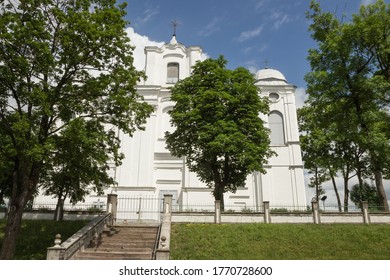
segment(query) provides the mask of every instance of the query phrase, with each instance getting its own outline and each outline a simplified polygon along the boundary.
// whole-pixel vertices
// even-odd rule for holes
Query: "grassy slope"
[[[31,259],[46,259],[46,248],[54,245],[54,238],[57,233],[60,233],[63,241],[68,238],[85,225],[89,221],[65,221],[59,222],[51,221],[27,220],[22,221],[22,228],[17,243],[16,253],[14,259],[20,259],[24,260]],[[0,220],[0,247],[2,243],[3,231],[5,224],[5,220]]]
[[[301,224],[228,224],[217,225],[209,224],[173,224],[171,239],[171,259],[238,259],[245,260],[252,259],[297,260],[326,259],[344,260],[349,259],[390,259],[390,225],[337,224],[327,225]]]
[[[224,224],[220,225],[210,224],[173,224],[171,239],[171,259],[202,259],[206,260],[219,259],[245,260],[250,259],[274,259],[278,260],[289,259],[305,260],[316,259],[390,259],[390,225],[335,224],[329,225],[297,224]],[[62,241],[69,237],[84,225],[88,221],[66,221],[62,222],[46,221],[36,221],[24,220],[18,244],[15,259],[45,259],[47,247],[52,246],[55,234],[62,233]],[[0,246],[3,233],[4,220],[0,220]]]

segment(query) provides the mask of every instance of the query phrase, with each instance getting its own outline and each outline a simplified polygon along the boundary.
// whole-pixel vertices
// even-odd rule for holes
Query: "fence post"
[[[47,255],[46,260],[63,260],[65,248],[61,247],[61,236],[60,234],[56,234],[54,242],[56,244],[52,247],[47,248]]]
[[[165,194],[164,197],[163,204],[164,202],[163,209],[163,213],[166,214],[172,213],[172,198],[173,196],[169,194]]]
[[[156,260],[169,260],[170,252],[170,236],[171,226],[172,204],[172,195],[168,194],[164,195],[163,206],[161,229],[160,238],[157,250],[156,251]]]
[[[364,224],[370,224],[370,218],[368,210],[368,201],[361,201],[361,207],[363,215],[363,220]]]
[[[270,206],[269,201],[263,201],[264,213],[264,223],[271,223],[270,208]]]
[[[220,200],[216,200],[215,203],[215,217],[214,221],[216,224],[220,224],[221,222],[221,202]]]
[[[313,201],[310,203],[312,203],[313,219],[315,224],[319,224],[321,223],[320,218],[319,205],[317,201]]]
[[[108,194],[107,199],[107,213],[111,213],[112,218],[110,219],[112,220],[111,225],[116,221],[117,212],[117,208],[118,196],[117,194]]]

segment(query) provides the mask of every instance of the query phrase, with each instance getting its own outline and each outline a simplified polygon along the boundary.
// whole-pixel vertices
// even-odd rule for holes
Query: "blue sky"
[[[228,61],[228,68],[245,67],[254,73],[266,66],[265,61],[268,61],[268,67],[277,69],[283,73],[289,83],[297,86],[296,101],[298,107],[302,106],[305,99],[305,92],[306,84],[303,77],[311,70],[307,59],[308,49],[317,47],[308,30],[310,24],[305,15],[309,8],[310,0],[199,0],[195,1],[171,0],[127,0],[127,19],[130,23],[128,31],[132,43],[136,48],[134,52],[136,68],[142,70],[144,66],[144,47],[148,45],[160,45],[171,40],[173,32],[171,22],[175,20],[180,23],[177,29],[177,40],[186,46],[200,46],[208,57],[215,58],[223,54]],[[335,12],[338,16],[345,15],[344,20],[349,20],[352,14],[356,14],[362,4],[370,4],[375,0],[320,0],[321,7],[325,11]],[[337,203],[330,183],[324,186],[327,191],[329,203]],[[309,202],[315,191],[311,189],[307,189],[307,197]],[[342,197],[341,187],[339,191]]]
[[[136,35],[142,36],[143,43],[152,42],[169,42],[173,32],[171,22],[176,19],[180,24],[177,29],[177,40],[187,46],[201,46],[204,52],[210,57],[215,58],[223,54],[228,61],[228,68],[243,66],[254,72],[264,67],[267,60],[269,67],[277,69],[285,75],[289,83],[293,84],[300,88],[305,88],[304,75],[311,70],[306,59],[309,48],[315,47],[315,43],[311,38],[308,29],[310,23],[306,18],[305,14],[309,8],[309,0],[200,0],[194,1],[172,0],[127,0],[127,19]],[[352,13],[357,13],[360,5],[373,2],[373,0],[324,0],[320,1],[323,10],[340,13],[344,12],[348,20]],[[135,37],[133,43],[141,48]]]

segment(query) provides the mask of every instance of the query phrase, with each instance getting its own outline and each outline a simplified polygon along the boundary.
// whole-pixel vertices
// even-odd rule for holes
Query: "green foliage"
[[[359,14],[353,15],[352,20],[348,22],[337,19],[334,14],[322,11],[318,2],[312,1],[307,16],[312,22],[310,29],[313,38],[317,44],[317,49],[310,49],[308,58],[312,71],[306,75],[308,99],[305,108],[300,112],[301,118],[301,131],[308,132],[307,139],[303,138],[303,147],[309,153],[314,152],[309,160],[318,167],[325,168],[331,177],[340,171],[343,175],[345,183],[350,177],[350,172],[355,171],[360,183],[365,178],[374,175],[377,190],[382,204],[388,209],[388,205],[381,174],[387,172],[387,163],[390,156],[389,102],[390,76],[389,42],[390,32],[389,24],[390,20],[390,5],[386,4],[381,0],[376,3],[361,7]],[[347,198],[348,192],[346,188],[345,193]]]
[[[0,182],[12,175],[12,184],[8,185],[12,211],[9,216],[11,221],[21,216],[22,209],[36,191],[39,182],[53,183],[53,188],[73,189],[67,191],[74,201],[80,200],[87,192],[84,187],[89,183],[94,183],[97,191],[101,191],[102,186],[112,182],[105,173],[108,167],[104,161],[108,160],[117,165],[122,157],[118,152],[119,143],[114,130],[119,129],[131,135],[137,129],[142,129],[143,125],[153,109],[136,93],[135,84],[145,75],[134,68],[132,54],[133,48],[125,31],[127,23],[123,18],[125,14],[125,4],[118,5],[112,0],[102,0],[60,1],[46,0],[44,1],[1,1],[0,6],[0,126],[1,141],[0,161],[9,164],[6,168],[8,174],[1,174]],[[18,227],[18,223],[12,221],[9,226]],[[50,193],[61,194],[57,190],[49,189]],[[1,250],[0,258],[8,257]],[[80,163],[76,164],[78,152]],[[6,232],[18,232],[14,229]],[[6,244],[13,244],[10,239]]]
[[[46,195],[51,195],[63,199],[69,197],[71,203],[76,203],[83,200],[85,196],[93,190],[98,194],[102,194],[104,188],[114,184],[114,180],[107,173],[111,159],[110,155],[114,155],[117,160],[121,158],[118,152],[119,142],[116,138],[115,134],[106,133],[104,127],[95,122],[87,122],[83,119],[76,118],[62,131],[54,138],[58,150],[54,153],[52,158],[46,164],[45,173],[42,177],[41,182],[41,186],[45,189]]]
[[[339,224],[325,225],[303,224],[222,224],[218,225],[212,224],[173,224],[171,235],[171,259],[182,260],[372,260],[377,259],[388,260],[390,256],[390,229],[388,225]]]
[[[226,69],[226,61],[222,56],[215,60],[208,59],[195,65],[191,76],[177,83],[172,89],[171,99],[177,103],[170,113],[172,124],[176,129],[173,133],[166,133],[167,147],[175,157],[185,157],[186,163],[190,170],[198,174],[199,178],[214,190],[214,197],[223,203],[223,193],[230,191],[235,192],[237,188],[244,185],[247,175],[256,170],[264,172],[263,165],[272,154],[270,150],[268,132],[259,116],[260,113],[267,114],[269,109],[267,101],[260,99],[257,88],[254,84],[253,75],[247,70],[243,68],[232,70]]]
[[[363,201],[367,201],[370,208],[380,205],[380,202],[377,191],[376,192],[376,187],[366,182],[365,182],[360,186],[359,184],[355,184],[352,188],[351,192],[350,193],[351,201],[359,208],[361,208],[361,202]]]
[[[270,211],[272,213],[288,212],[288,209],[286,208],[271,208]]]
[[[24,220],[22,223],[20,235],[17,244],[14,259],[17,260],[45,260],[46,256],[47,248],[54,245],[54,236],[59,233],[61,234],[62,241],[64,241],[75,233],[89,222],[80,220],[76,221],[63,221],[59,222],[44,220]],[[5,226],[5,221],[0,219],[0,247],[3,241],[3,229]]]

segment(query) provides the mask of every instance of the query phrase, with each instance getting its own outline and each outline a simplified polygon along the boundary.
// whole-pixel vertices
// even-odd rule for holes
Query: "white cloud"
[[[290,15],[279,12],[275,12],[271,15],[271,19],[273,22],[273,26],[275,29],[279,29],[282,25],[287,23],[291,21]]]
[[[265,51],[268,47],[268,45],[266,44],[261,44],[259,45],[254,45],[247,47],[243,49],[242,50],[243,53],[248,54],[253,53],[251,54],[257,53],[261,53]]]
[[[251,61],[246,61],[244,64],[244,65],[252,74],[256,74],[258,70],[258,68],[257,61],[255,60],[249,60]]]
[[[214,33],[221,29],[220,28],[218,25],[218,23],[224,18],[216,17],[215,17],[206,25],[204,29],[198,32],[199,35],[201,36],[205,36],[205,37],[209,36]]]
[[[159,6],[157,6],[155,7],[146,9],[143,13],[143,14],[142,18],[138,18],[138,21],[143,24],[147,22],[156,15],[160,13],[159,8]]]
[[[306,90],[305,88],[299,87],[298,87],[295,92],[296,109],[301,108],[305,105],[304,104],[305,100],[307,99]]]
[[[165,43],[164,42],[160,42],[154,41],[150,39],[146,36],[136,33],[132,27],[130,27],[125,30],[130,38],[130,44],[135,47],[135,48],[133,52],[134,62],[134,66],[135,66],[137,70],[144,70],[145,64],[145,55],[144,50],[146,46],[161,46]]]
[[[259,0],[255,5],[255,9],[260,9],[261,8],[266,4],[267,0]]]
[[[368,5],[372,4],[376,2],[376,0],[362,0],[361,3],[361,5]]]
[[[258,36],[260,35],[264,27],[260,26],[256,28],[255,29],[242,32],[238,38],[236,39],[240,42],[242,42]]]

